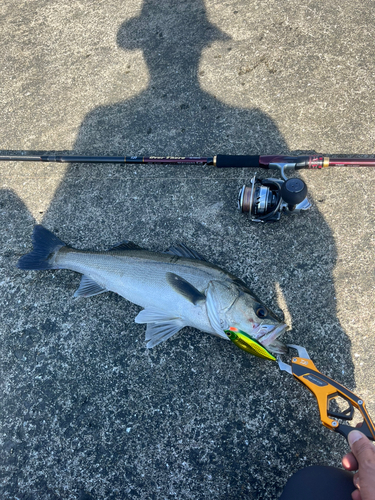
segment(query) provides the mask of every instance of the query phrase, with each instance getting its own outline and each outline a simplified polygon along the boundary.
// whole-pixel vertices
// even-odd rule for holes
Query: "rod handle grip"
[[[216,162],[213,163],[219,168],[259,168],[259,155],[216,155]]]

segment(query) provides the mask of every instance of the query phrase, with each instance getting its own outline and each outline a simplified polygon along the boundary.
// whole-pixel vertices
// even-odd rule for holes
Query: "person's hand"
[[[375,500],[375,447],[365,435],[357,430],[349,432],[348,439],[351,450],[351,452],[344,456],[342,460],[342,464],[345,469],[349,471],[357,471],[353,477],[354,484],[357,489],[352,493],[352,500]]]

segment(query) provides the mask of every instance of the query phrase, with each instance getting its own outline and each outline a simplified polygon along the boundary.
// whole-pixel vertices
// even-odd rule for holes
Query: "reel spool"
[[[239,192],[238,201],[238,208],[241,212],[249,214],[250,219],[254,222],[274,222],[279,220],[282,212],[288,215],[298,214],[312,207],[307,198],[307,187],[304,181],[298,178],[292,178],[283,180],[274,178],[258,179],[255,174],[251,181],[251,186],[244,185]]]

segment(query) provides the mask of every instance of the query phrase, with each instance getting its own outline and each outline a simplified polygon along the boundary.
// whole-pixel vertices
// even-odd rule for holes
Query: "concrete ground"
[[[30,249],[33,224],[40,222],[69,244],[78,248],[105,249],[126,238],[154,251],[181,241],[242,279],[275,311],[283,310],[291,328],[283,340],[305,345],[320,370],[362,395],[375,418],[374,328],[374,259],[375,169],[341,168],[301,173],[308,186],[312,210],[272,225],[254,225],[236,209],[238,188],[249,182],[255,171],[242,169],[218,170],[212,167],[166,166],[69,165],[13,162],[0,164],[0,218],[1,498],[22,500],[93,499],[277,499],[291,473],[312,464],[338,465],[348,448],[344,438],[322,427],[314,397],[273,363],[252,357],[230,343],[189,328],[150,351],[145,347],[144,326],[133,323],[140,308],[112,293],[75,301],[72,297],[81,277],[72,271],[23,272],[15,267],[18,258]],[[318,151],[327,154],[374,154],[375,129],[374,3],[369,0],[342,2],[239,0],[126,0],[5,0],[1,1],[0,69],[0,151],[61,151],[84,154],[163,155],[263,154]]]

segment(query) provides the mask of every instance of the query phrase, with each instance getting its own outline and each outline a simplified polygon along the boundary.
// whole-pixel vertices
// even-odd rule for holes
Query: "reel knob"
[[[285,181],[281,187],[281,196],[283,200],[287,203],[290,210],[293,210],[295,206],[302,202],[306,198],[307,194],[307,187],[306,183],[302,180],[298,178],[290,178]]]

